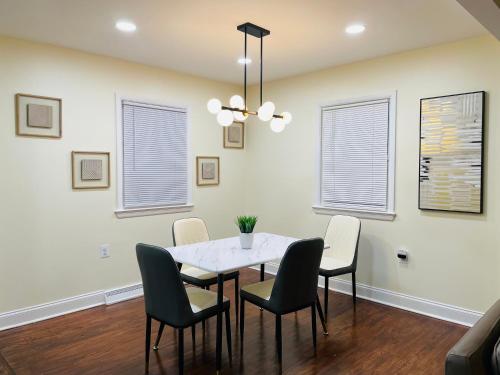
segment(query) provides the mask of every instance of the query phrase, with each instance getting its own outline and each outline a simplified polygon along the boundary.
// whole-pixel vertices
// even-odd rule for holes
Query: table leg
[[[217,277],[218,290],[217,291],[217,301],[219,309],[217,315],[217,321],[216,344],[216,368],[217,374],[220,374],[221,368],[222,341],[222,327],[223,293],[223,288],[224,274],[218,274]]]
[[[324,335],[328,335],[328,332],[326,324],[324,315],[322,309],[319,297],[317,294],[316,299],[316,305],[320,319],[323,329],[323,333]]]
[[[265,264],[261,264],[260,267],[260,280],[261,282],[264,281],[265,268]],[[260,311],[263,311],[263,308],[260,308]]]

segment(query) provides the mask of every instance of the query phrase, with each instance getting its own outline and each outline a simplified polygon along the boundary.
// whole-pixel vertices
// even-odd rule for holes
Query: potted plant
[[[257,220],[257,216],[238,216],[236,219],[236,224],[240,230],[240,241],[242,249],[251,249],[253,242],[253,230],[256,224]]]

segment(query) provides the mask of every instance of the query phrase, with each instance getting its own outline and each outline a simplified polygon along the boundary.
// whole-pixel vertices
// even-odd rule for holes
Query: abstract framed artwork
[[[55,138],[61,138],[62,134],[62,99],[56,98],[17,93],[15,97],[16,115],[16,135],[30,137]]]
[[[105,189],[110,187],[110,156],[109,152],[98,152],[76,151],[72,151],[72,189]]]
[[[419,209],[428,210],[473,213],[483,213],[483,154],[485,107],[485,91],[468,93],[421,99],[420,104],[420,143],[419,166]]]
[[[225,148],[244,149],[244,134],[245,126],[244,122],[234,122],[233,124],[227,127],[223,127],[223,147]]]
[[[220,172],[219,157],[202,156],[198,156],[196,159],[196,171],[197,186],[219,185],[219,174]]]

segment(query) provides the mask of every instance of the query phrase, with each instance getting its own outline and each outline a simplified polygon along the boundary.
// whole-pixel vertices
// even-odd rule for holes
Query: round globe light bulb
[[[278,133],[282,132],[284,130],[285,126],[283,119],[279,118],[273,118],[270,123],[270,127],[273,132]]]
[[[281,112],[281,116],[283,116],[283,119],[282,119],[285,125],[287,125],[292,122],[292,117],[291,113],[287,112],[283,112],[282,114]]]
[[[248,116],[248,114],[245,114],[241,112],[235,111],[234,110],[233,114],[236,121],[238,121],[242,122],[246,120]]]
[[[237,95],[233,95],[230,99],[230,106],[233,108],[243,109],[244,107],[244,100],[241,96]]]
[[[272,119],[274,113],[275,107],[275,106],[272,102],[268,101],[264,103],[263,103],[261,107],[258,110],[258,116],[261,121],[268,121]]]
[[[221,110],[217,115],[217,120],[220,125],[225,127],[230,126],[233,122],[234,119],[232,111],[228,110]]]
[[[207,103],[207,107],[208,111],[212,114],[218,114],[221,110],[222,105],[220,100],[215,98],[211,98]]]

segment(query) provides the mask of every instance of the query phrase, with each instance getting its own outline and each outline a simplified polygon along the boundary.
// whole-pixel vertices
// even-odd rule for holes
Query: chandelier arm
[[[222,111],[223,110],[227,110],[235,112],[240,112],[247,115],[258,115],[258,112],[256,111],[251,111],[234,107],[224,106],[225,105],[221,106]],[[282,120],[283,116],[281,115],[275,114],[274,113],[272,117],[277,118],[281,118]]]

